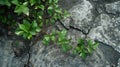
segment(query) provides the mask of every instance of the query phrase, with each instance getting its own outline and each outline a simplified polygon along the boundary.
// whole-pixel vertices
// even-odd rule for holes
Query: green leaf
[[[94,45],[93,44],[92,40],[88,40],[88,45],[90,46]]]
[[[26,37],[29,39],[33,38],[32,37],[32,35],[30,34]]]
[[[45,9],[44,5],[40,5],[39,8],[43,10]]]
[[[10,0],[0,0],[0,5],[6,5],[10,7],[11,5],[12,4],[8,1]]]
[[[93,49],[89,47],[87,49],[90,54],[92,53]]]
[[[64,15],[63,18],[65,19],[71,15],[66,11],[64,11]]]
[[[36,21],[34,20],[31,25],[33,27],[31,28],[36,28],[38,26]]]
[[[28,2],[24,2],[23,4],[24,6],[28,6]]]
[[[50,37],[47,35],[44,37],[46,41],[50,41]]]
[[[81,37],[78,41],[78,46],[80,46],[84,45],[84,39],[81,39]]]
[[[48,10],[48,13],[51,17],[54,13],[53,10]]]
[[[36,32],[40,32],[41,30],[41,28],[37,27],[36,30]]]
[[[31,7],[32,6],[36,3],[36,0],[30,0]]]
[[[66,51],[67,53],[68,49],[66,45],[62,45],[62,49],[65,53]]]
[[[96,49],[98,46],[100,44],[95,42],[93,46],[93,49]]]
[[[41,20],[42,18],[43,12],[41,11],[37,13],[38,16]]]
[[[54,41],[55,41],[55,36],[51,36],[51,40]]]
[[[50,21],[53,25],[55,22],[55,20],[54,19],[50,19]]]
[[[58,3],[58,0],[54,0],[54,3]]]
[[[62,13],[61,9],[57,8],[59,9],[55,9],[55,12],[62,14]]]
[[[28,32],[28,31],[25,26],[24,24],[19,24],[19,29],[24,30],[22,31]]]
[[[36,32],[34,31],[30,31],[30,34],[35,35],[36,35]]]
[[[53,8],[54,7],[50,6],[49,5],[48,10],[52,10]]]
[[[39,26],[42,27],[43,26],[43,22],[40,22]]]
[[[65,29],[61,31],[61,34],[64,36],[66,36],[67,32]]]
[[[45,6],[41,4],[42,5],[36,6],[35,5],[35,9],[39,9],[38,8],[42,10],[42,12],[45,8]]]
[[[17,13],[18,13],[18,15],[22,13],[26,14],[28,17],[29,13],[29,8],[27,6],[23,5],[18,5],[20,6],[16,6],[14,12]]]
[[[30,22],[24,19],[23,22],[24,27],[25,25],[26,30],[29,30],[30,28]]]
[[[52,2],[52,0],[49,0],[50,5]]]
[[[11,2],[15,5],[19,5],[19,1],[17,0],[12,0]]]
[[[16,36],[17,35],[21,35],[25,33],[22,31],[15,31]]]
[[[81,56],[84,60],[87,56],[87,54],[83,52],[81,52],[79,56]]]

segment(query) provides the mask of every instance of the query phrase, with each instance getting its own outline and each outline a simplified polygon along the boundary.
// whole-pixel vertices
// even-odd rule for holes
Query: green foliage
[[[35,36],[37,32],[38,33],[41,29],[36,22],[37,21],[32,21],[31,25],[30,22],[26,20],[23,20],[23,24],[19,24],[18,23],[19,27],[16,31],[15,33],[18,35],[22,35],[25,39],[31,39],[34,34]]]
[[[98,43],[95,42],[95,44],[92,40],[80,39],[79,39],[78,43],[74,50],[73,51],[74,54],[79,54],[79,56],[81,56],[84,60],[90,53],[91,55],[93,51],[97,48],[98,44]]]
[[[24,2],[23,4],[19,4],[15,3],[16,6],[14,12],[18,14],[19,16],[21,13],[25,13],[23,14],[29,15],[29,8],[26,6],[28,6],[28,2]]]
[[[7,26],[11,26],[14,28],[12,28],[13,30],[16,29],[14,32],[15,32],[15,34],[23,37],[30,40],[31,39],[36,35],[42,31],[40,30],[44,30],[44,28],[48,26],[53,25],[55,24],[56,20],[60,19],[64,19],[68,17],[69,17],[69,15],[67,11],[63,11],[58,5],[58,0],[0,0],[0,9],[1,7],[0,14],[0,18],[1,22],[0,24],[7,25]],[[63,31],[55,31],[50,34],[45,35],[43,39],[43,44],[48,45],[51,43],[54,43],[60,46],[63,51],[66,52],[73,48],[69,45],[70,41],[71,40],[66,38],[67,35],[67,31],[65,30],[61,30]],[[96,43],[94,43],[90,40],[80,39],[77,46],[76,47],[73,52],[76,53],[78,53],[82,58],[86,58],[88,54],[91,54],[95,48],[96,48],[98,44]]]
[[[47,35],[46,34],[43,40],[43,44],[48,45],[51,43],[49,42],[53,42],[59,45],[64,52],[70,51],[69,50],[73,47],[69,45],[70,41],[71,40],[66,38],[67,32],[66,30],[61,30],[63,31],[52,32],[51,34]]]
[[[73,47],[69,45],[70,41],[71,40],[66,38],[67,34],[67,31],[65,30],[61,30],[63,31],[59,31],[57,32],[58,36],[58,40],[57,38],[58,42],[57,40],[58,45],[60,45],[63,51],[66,52],[72,48]]]
[[[45,27],[43,26],[54,24],[57,19],[59,19],[64,18],[67,13],[68,12],[64,11],[60,8],[59,8],[58,4],[58,0],[0,0],[0,6],[3,7],[0,12],[0,14],[4,14],[0,16],[0,20],[1,19],[3,24],[6,24],[11,25],[13,22],[14,24],[17,29],[15,33],[18,35],[22,36],[26,39],[30,39],[39,32],[41,31],[37,29],[43,27]],[[36,27],[31,27],[35,25],[32,24],[37,24]],[[9,14],[8,16],[10,17],[8,19],[7,14]],[[5,10],[4,8],[5,6]],[[6,12],[7,10],[7,13]],[[6,16],[3,16],[4,15]]]
[[[0,0],[0,5],[4,5],[11,6],[11,4],[9,0]]]

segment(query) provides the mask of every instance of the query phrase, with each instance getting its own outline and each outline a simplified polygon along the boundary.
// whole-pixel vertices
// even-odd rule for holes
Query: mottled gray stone
[[[81,2],[81,4],[79,4],[71,8],[69,11],[70,14],[71,14],[71,17],[72,17],[74,22],[71,22],[73,26],[74,25],[74,27],[79,28],[79,29],[88,29],[88,25],[90,27],[92,23],[91,22],[92,21],[92,16],[94,15],[92,14],[91,10],[93,6],[92,6],[92,4],[88,1],[87,0],[83,0],[83,2]],[[91,23],[91,24],[90,23]]]
[[[0,67],[23,67],[24,64],[23,62],[25,62],[26,60],[24,60],[22,58],[16,58],[14,54],[13,50],[12,50],[13,48],[11,47],[11,44],[13,41],[12,40],[9,40],[2,37],[0,37]],[[25,57],[24,59],[26,59]],[[20,44],[20,43],[19,43]],[[22,59],[22,60],[21,59]]]
[[[93,19],[93,15],[96,15],[94,14],[93,14],[91,10],[93,9],[93,7],[90,3],[89,1],[84,0],[82,3],[75,6],[70,9],[69,11],[73,20],[71,23],[71,21],[63,22],[63,23],[67,28],[68,26],[69,25],[74,26],[76,28],[83,30],[89,29],[89,27],[93,27],[92,28],[88,36],[90,38],[94,40],[97,40],[101,42],[107,44],[105,45],[111,46],[116,50],[119,52],[120,52],[120,23],[119,19],[120,21],[119,15],[116,14],[119,14],[120,10],[119,12],[119,6],[120,2],[118,1],[111,3],[107,4],[105,4],[106,11],[109,13],[105,14],[107,13],[102,13],[98,15],[97,15],[95,19]],[[76,36],[72,35],[71,37],[72,39],[72,36],[74,41],[78,39],[73,37],[75,37]],[[116,15],[112,16],[111,16],[111,13]],[[81,4],[85,3],[84,4],[84,5]],[[87,7],[86,8],[86,9],[83,8]],[[70,32],[73,33],[73,32],[74,31]],[[112,0],[110,1],[112,2]],[[110,16],[109,14],[110,12]],[[69,19],[71,19],[70,17]],[[83,37],[82,35],[81,37]],[[118,63],[120,63],[119,61]],[[79,37],[79,34],[78,35]]]
[[[118,61],[118,66],[116,67],[120,67],[120,58]]]
[[[115,14],[120,13],[120,1],[116,2],[104,5],[106,6],[106,10],[108,13],[112,13]]]

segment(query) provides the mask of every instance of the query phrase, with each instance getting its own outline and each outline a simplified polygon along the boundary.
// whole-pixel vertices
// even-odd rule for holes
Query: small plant
[[[63,31],[59,31],[57,32],[58,36],[58,40],[57,38],[58,42],[57,40],[58,46],[59,44],[64,52],[70,51],[69,50],[73,47],[69,45],[70,41],[71,40],[66,38],[67,34],[67,31],[65,30],[61,30]]]
[[[51,41],[55,43],[60,46],[63,51],[65,52],[69,51],[72,47],[68,44],[70,43],[70,39],[68,39],[66,38],[67,32],[66,30],[62,30],[62,31],[53,32],[53,33],[49,35],[45,35],[44,39],[43,40],[43,44],[48,45]]]
[[[97,48],[98,44],[98,43],[95,42],[95,44],[92,40],[80,39],[79,39],[78,43],[74,50],[73,51],[74,54],[79,54],[79,56],[81,56],[84,60],[90,53],[91,55],[93,51]]]
[[[34,36],[32,35],[36,35],[36,33],[38,33],[41,29],[36,22],[37,21],[32,21],[31,25],[30,22],[26,20],[23,20],[23,24],[18,24],[19,26],[16,31],[15,33],[18,35],[22,35],[25,39],[30,39]]]

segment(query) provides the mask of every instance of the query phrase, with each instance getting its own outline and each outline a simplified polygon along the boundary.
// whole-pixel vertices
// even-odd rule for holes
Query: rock
[[[77,44],[77,40],[81,37],[85,37],[85,34],[81,31],[79,30],[82,30],[87,33],[87,37],[92,39],[96,41],[100,44],[96,50],[97,51],[94,51],[92,55],[90,55],[84,60],[77,56],[75,56],[69,53],[63,53],[58,46],[53,45],[55,44],[51,44],[48,46],[46,46],[41,43],[41,41],[39,41],[31,48],[31,52],[30,65],[36,67],[120,67],[120,16],[118,15],[120,11],[119,5],[120,1],[116,0],[59,0],[59,3],[62,8],[63,6],[63,9],[67,9],[70,14],[71,14],[71,18],[64,19],[63,25],[67,28],[68,28],[68,33],[67,37],[70,38],[71,38],[72,42],[70,44],[74,46]],[[24,67],[28,59],[28,54],[24,54],[24,55],[19,57],[15,57],[14,51],[10,48],[12,48],[11,43],[15,41],[16,40],[10,40],[3,38],[5,37],[0,37],[0,67]],[[18,44],[20,46],[16,46],[14,45],[16,49],[23,49],[25,52],[24,43],[21,41],[19,41]],[[48,32],[51,32],[56,27],[52,27],[50,28],[49,28]],[[58,25],[60,29],[64,29],[64,27],[60,24],[56,24]],[[88,31],[90,28],[90,32],[89,33]],[[71,26],[73,27],[75,28],[71,28]],[[98,3],[100,4],[95,4]]]
[[[120,6],[119,8],[120,4],[120,1],[119,1],[117,2],[116,2],[108,4],[105,5],[106,9],[107,12],[110,13],[116,14],[120,14]]]
[[[109,1],[109,5],[108,3],[105,3],[105,7],[104,6],[104,5],[101,7],[107,8],[106,9],[106,12],[103,8],[102,10],[101,8],[102,12],[97,12],[100,14],[96,14],[98,15],[92,13],[93,10],[93,12],[96,11],[92,8],[96,6],[92,6],[90,2],[85,0],[84,1],[83,0],[84,4],[83,6],[82,3],[71,8],[69,11],[73,20],[73,22],[69,21],[66,22],[66,21],[62,23],[67,27],[69,26],[67,25],[72,25],[74,27],[85,31],[89,29],[90,28],[92,28],[90,32],[87,36],[92,39],[94,40],[98,40],[98,41],[103,43],[109,46],[111,46],[116,50],[119,52],[120,52],[120,23],[119,19],[120,21],[119,15],[116,14],[119,14],[119,1],[117,1],[113,3],[110,3]],[[74,42],[77,38],[73,38]],[[70,36],[72,37],[75,35]],[[86,9],[83,8],[87,7],[86,8]],[[113,13],[112,15],[110,14]],[[94,3],[93,1],[92,3]],[[89,9],[88,7],[89,5]],[[69,19],[71,19],[70,17]],[[116,59],[115,61],[117,61]],[[118,63],[120,63],[119,61]],[[79,34],[78,35],[79,37]],[[111,1],[112,2],[112,0]]]
[[[69,10],[70,15],[71,13],[71,17],[72,17],[74,22],[70,22],[73,23],[70,25],[74,25],[74,27],[81,29],[85,29],[83,30],[87,29],[89,29],[87,28],[91,26],[90,23],[92,24],[91,20],[92,22],[92,15],[93,15],[91,11],[92,7],[92,5],[89,1],[85,0],[82,0],[84,1],[80,3],[82,4],[79,4],[73,7]]]
[[[116,67],[120,67],[120,58],[118,61],[118,66]]]
[[[13,41],[11,40],[6,39],[2,37],[0,37],[0,67],[23,67],[24,63],[22,63],[26,61],[27,60],[23,60],[20,56],[20,58],[15,57],[11,44]],[[24,57],[24,59],[25,59],[25,58]]]
[[[68,10],[72,8],[70,7],[74,7],[73,6],[81,3],[82,2],[84,1],[82,0],[70,0],[72,1],[66,0],[59,0],[59,6],[62,7],[62,8]]]
[[[102,3],[110,3],[115,2],[120,0],[92,0],[93,2]]]

